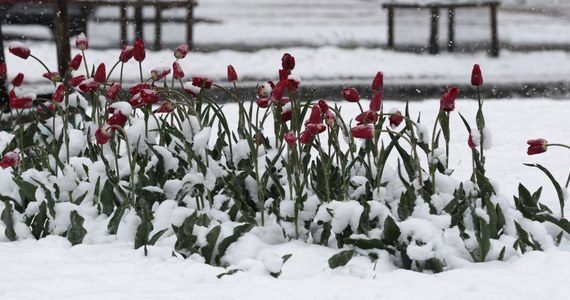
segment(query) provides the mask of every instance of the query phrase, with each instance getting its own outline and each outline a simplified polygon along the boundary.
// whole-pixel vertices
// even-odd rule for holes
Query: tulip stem
[[[555,146],[562,147],[570,150],[570,146],[563,144],[553,143],[549,143],[545,145],[548,147],[553,146]]]
[[[86,73],[86,77],[89,78],[90,78],[89,70],[88,69],[88,65],[86,59],[86,57],[84,53],[84,50],[81,50],[84,64],[85,69]]]

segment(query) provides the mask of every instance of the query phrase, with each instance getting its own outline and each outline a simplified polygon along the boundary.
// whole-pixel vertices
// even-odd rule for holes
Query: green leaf
[[[36,239],[42,238],[48,235],[49,231],[49,220],[47,214],[47,207],[46,202],[42,202],[39,207],[39,212],[33,216],[31,223],[31,228],[32,233]]]
[[[137,249],[148,244],[149,238],[149,234],[153,231],[153,226],[151,222],[152,218],[152,213],[150,210],[149,205],[147,201],[140,201],[140,208],[137,213],[141,219],[141,223],[138,227],[135,235],[134,248]]]
[[[161,230],[154,234],[149,240],[147,244],[152,246],[153,245],[157,242],[160,237],[169,229],[167,228],[162,230]]]
[[[36,201],[35,194],[36,192],[37,186],[34,185],[28,182],[23,180],[21,177],[16,177],[16,176],[12,178],[14,182],[25,196],[33,201]]]
[[[107,229],[108,229],[109,234],[117,234],[119,225],[122,218],[124,214],[126,209],[126,205],[121,205],[121,206],[117,208],[113,214],[113,215],[109,221]]]
[[[221,232],[221,228],[220,225],[216,226],[210,230],[206,236],[207,245],[206,246],[202,248],[202,255],[204,256],[206,263],[211,264],[213,263],[215,248],[218,238]]]
[[[13,207],[10,201],[4,201],[5,207],[0,217],[0,219],[4,222],[6,226],[5,231],[5,235],[9,240],[13,241],[17,240],[17,236],[15,232],[14,226],[13,215]]]
[[[87,233],[86,229],[83,226],[85,219],[81,216],[80,216],[76,210],[72,210],[70,214],[70,219],[71,223],[69,228],[67,232],[67,238],[71,243],[72,245],[76,245],[81,244],[84,238]]]
[[[116,197],[114,193],[114,186],[111,181],[112,180],[107,180],[103,186],[103,190],[101,192],[100,199],[101,209],[101,213],[103,213],[109,216],[112,214],[115,208],[114,202]]]
[[[389,244],[393,245],[397,242],[399,237],[401,233],[400,229],[394,220],[391,216],[388,216],[385,221],[384,224],[384,230],[382,234],[382,240]]]
[[[554,186],[555,190],[556,190],[559,201],[561,213],[562,217],[564,217],[564,209],[565,201],[564,194],[563,190],[561,186],[548,169],[539,164],[523,164],[531,167],[535,167],[541,170],[550,180]]]
[[[231,244],[235,242],[244,234],[251,230],[254,226],[251,224],[244,224],[236,226],[233,230],[233,234],[223,239],[220,243],[218,247],[218,260],[222,258],[224,256],[227,249]],[[221,262],[217,261],[217,265]]]
[[[338,253],[334,255],[328,260],[328,264],[331,269],[334,269],[338,267],[344,266],[351,260],[355,253],[355,250],[346,250]]]

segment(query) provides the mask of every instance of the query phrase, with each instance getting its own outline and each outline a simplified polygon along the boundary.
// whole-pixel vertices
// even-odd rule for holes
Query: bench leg
[[[455,8],[449,8],[448,15],[448,43],[447,48],[449,52],[453,52],[455,49],[455,43],[454,39],[455,35]]]
[[[430,30],[429,49],[429,53],[431,54],[435,54],[439,53],[438,39],[439,39],[438,31],[439,21],[439,9],[437,8],[431,8],[431,14],[430,18],[431,22]]]
[[[135,11],[134,15],[135,23],[135,32],[136,38],[140,38],[143,39],[143,12],[142,14],[143,5],[142,0],[138,0],[135,6]]]
[[[120,42],[123,47],[127,45],[127,5],[124,3],[119,6],[120,12],[120,31],[121,35]]]
[[[191,50],[193,49],[193,24],[194,20],[193,15],[194,5],[194,1],[192,0],[188,0],[187,7],[187,21],[186,23],[187,27],[186,34],[187,32],[186,38],[186,42]]]
[[[6,79],[4,78],[0,78],[0,111],[5,111],[3,112],[9,111],[8,94],[6,86]],[[5,62],[4,50],[3,39],[3,35],[1,27],[2,26],[2,22],[0,22],[0,64],[4,62]]]
[[[88,4],[82,3],[80,9],[80,31],[87,35],[87,29],[89,14],[90,10],[91,10]]]
[[[156,5],[155,10],[155,33],[154,50],[158,51],[159,50],[161,49],[161,22],[162,8]]]
[[[59,12],[58,14],[54,14],[53,19],[53,29],[57,52],[58,68],[59,73],[63,75],[66,72],[68,64],[71,58],[70,49],[69,20],[67,2],[64,0],[55,0],[52,2],[53,6],[53,11]]]
[[[498,35],[497,14],[497,5],[493,3],[490,7],[491,27],[491,47],[490,52],[491,56],[496,57],[500,56],[499,55],[499,42]]]
[[[389,49],[394,49],[394,8],[389,6],[388,11],[388,28],[387,47]]]

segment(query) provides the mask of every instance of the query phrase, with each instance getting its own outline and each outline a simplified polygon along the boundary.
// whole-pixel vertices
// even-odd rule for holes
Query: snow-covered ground
[[[103,244],[71,246],[65,238],[52,236],[39,241],[29,240],[0,244],[0,298],[5,299],[232,299],[413,299],[519,299],[566,299],[570,289],[566,282],[570,274],[570,245],[564,244],[558,249],[550,249],[545,252],[531,252],[508,261],[476,264],[464,262],[458,269],[434,275],[398,270],[386,259],[381,258],[376,265],[364,256],[357,256],[346,266],[331,270],[326,260],[339,250],[297,241],[282,243],[268,235],[276,228],[256,229],[230,247],[225,258],[231,265],[227,269],[206,265],[198,255],[185,259],[172,256],[172,248],[163,241],[149,248],[149,256],[145,257],[142,249],[133,250],[132,243],[119,240]],[[552,186],[544,174],[533,168],[522,166],[524,162],[540,163],[549,168],[558,180],[564,181],[570,170],[567,150],[552,148],[545,153],[530,157],[526,155],[526,139],[542,137],[552,142],[568,142],[568,119],[566,115],[570,108],[570,102],[555,100],[490,100],[485,103],[486,121],[493,134],[493,148],[487,152],[487,175],[499,184],[501,193],[512,196],[520,181],[531,190],[544,186],[544,202],[556,211],[558,206]],[[458,180],[469,176],[470,164],[467,133],[455,111],[452,115],[452,144],[450,164],[455,170]],[[438,101],[428,100],[410,104],[412,116],[421,110],[423,122],[428,125],[437,113]],[[282,274],[277,280],[266,273],[267,261],[288,254],[293,254],[282,268]],[[455,108],[471,121],[477,105],[475,100],[460,100]],[[353,103],[345,103],[342,109],[349,115],[357,110]],[[386,109],[393,107],[403,109],[403,102],[389,102],[384,103]],[[243,270],[232,275],[216,277],[233,269]],[[228,104],[225,109],[231,112],[236,107]]]

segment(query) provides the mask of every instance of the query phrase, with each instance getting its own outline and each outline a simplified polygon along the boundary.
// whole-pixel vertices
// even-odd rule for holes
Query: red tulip
[[[454,110],[455,106],[455,102],[456,98],[460,91],[457,87],[451,87],[445,91],[440,100],[440,107],[446,112],[450,112]]]
[[[473,137],[470,133],[469,135],[468,140],[468,146],[473,149],[474,147],[475,149],[478,145],[474,142]]]
[[[27,59],[30,56],[31,52],[29,48],[28,48],[23,44],[19,42],[11,42],[10,46],[9,47],[9,52],[23,59]]]
[[[479,65],[477,64],[475,64],[472,71],[471,82],[472,85],[477,87],[482,86],[483,82],[483,80],[481,70]]]
[[[200,94],[202,88],[194,86],[191,82],[188,82],[184,84],[183,87],[186,93],[193,97],[194,97]]]
[[[33,99],[31,97],[27,96],[19,97],[15,97],[15,94],[10,97],[9,98],[9,105],[10,109],[22,109],[31,108]]]
[[[371,111],[369,110],[358,115],[355,119],[358,123],[358,125],[365,124],[373,124],[377,122],[379,117],[377,112],[375,111]]]
[[[192,78],[192,84],[197,87],[208,89],[210,89],[213,83],[213,82],[210,78],[204,77],[198,77],[198,76]]]
[[[270,94],[271,94],[271,98],[274,100],[281,100],[285,91],[288,87],[288,81],[286,80],[280,80],[275,86],[272,90]]]
[[[285,69],[280,69],[279,72],[279,78],[280,82],[282,80],[287,80],[288,76],[290,75],[290,71]]]
[[[179,61],[175,61],[173,64],[173,76],[175,80],[177,80],[182,79],[185,75],[181,67],[178,62]]]
[[[20,160],[20,154],[14,151],[10,151],[5,154],[0,162],[0,167],[2,167],[4,169],[11,167],[14,167]]]
[[[374,136],[374,127],[370,124],[361,124],[363,125],[358,125],[352,128],[351,131],[352,135],[354,138],[367,139],[372,139]]]
[[[65,88],[64,84],[59,84],[52,96],[52,101],[55,102],[61,103],[64,99],[65,93]]]
[[[169,113],[173,111],[176,107],[176,105],[170,101],[166,100],[161,104],[157,110],[158,113]]]
[[[117,112],[113,113],[111,117],[110,116],[106,123],[112,126],[118,126],[123,127],[126,123],[128,120],[128,116],[124,115],[121,111],[115,111]]]
[[[227,77],[229,82],[232,83],[238,80],[238,76],[233,66],[232,65],[228,65],[227,70]]]
[[[382,104],[382,93],[378,91],[374,94],[370,103],[369,107],[371,111],[375,111],[377,112],[381,110]]]
[[[129,101],[129,104],[134,108],[142,105],[142,98],[140,94],[140,93],[133,95]]]
[[[283,110],[281,117],[281,121],[284,123],[291,120],[292,116],[292,112],[291,109],[289,109],[284,111]]]
[[[150,89],[144,89],[140,92],[142,104],[143,103],[146,104],[152,104],[150,105],[157,103],[159,100],[159,96],[158,92]]]
[[[320,105],[316,104],[312,106],[311,113],[309,117],[309,118],[305,124],[318,124],[322,123],[321,111],[319,106]]]
[[[307,132],[312,135],[317,135],[325,131],[327,126],[321,123],[315,124],[311,123],[306,125],[306,131],[304,132]]]
[[[83,92],[85,93],[93,91],[98,88],[100,84],[97,82],[92,78],[82,81],[79,85],[79,89]]]
[[[81,54],[76,54],[73,58],[69,63],[68,65],[70,69],[74,70],[78,70],[78,69],[80,66],[83,58]]]
[[[189,51],[189,46],[186,44],[181,44],[176,48],[174,52],[174,56],[178,59],[182,59],[185,58],[185,57]]]
[[[269,99],[267,98],[259,98],[256,100],[256,104],[261,108],[265,108],[269,107]]]
[[[12,83],[12,85],[15,87],[20,87],[23,82],[24,78],[24,74],[23,73],[19,73],[13,78]]]
[[[0,65],[0,79],[2,79],[6,78],[7,74],[7,67],[5,62],[2,62]]]
[[[123,63],[125,63],[129,61],[134,55],[134,47],[132,46],[124,46],[120,54],[119,60]]]
[[[158,81],[162,79],[168,75],[171,71],[171,69],[167,67],[159,67],[152,70],[151,71],[151,77],[153,81]]]
[[[311,141],[312,136],[309,132],[305,131],[300,135],[299,140],[299,142],[303,144],[309,144]]]
[[[140,93],[141,90],[146,89],[151,89],[151,85],[147,83],[140,83],[135,85],[130,88],[130,94],[133,95]]]
[[[77,36],[76,41],[76,47],[80,50],[84,51],[84,50],[88,49],[88,41],[84,33],[81,33]]]
[[[394,128],[397,127],[403,122],[404,118],[400,111],[396,110],[394,110],[390,112],[391,114],[389,118],[389,120],[390,126]]]
[[[114,101],[116,98],[121,88],[121,86],[119,83],[115,82],[113,82],[107,89],[105,93],[105,96],[106,100],[110,101]]]
[[[284,139],[286,143],[290,146],[296,145],[295,144],[297,139],[294,132],[293,131],[289,131],[284,135]]]
[[[324,113],[328,112],[329,111],[329,107],[325,100],[322,100],[322,99],[318,101],[318,105],[319,107],[321,112]]]
[[[97,83],[105,83],[106,79],[106,68],[104,63],[100,63],[102,64],[99,64],[95,72],[94,79]]]
[[[372,90],[374,90],[378,92],[382,90],[383,88],[383,74],[382,72],[378,72],[375,77],[372,84]]]
[[[295,58],[288,53],[285,53],[282,58],[282,68],[290,71],[294,69],[295,65]]]
[[[103,125],[103,127],[97,129],[95,133],[95,136],[97,143],[102,145],[107,143],[111,136],[110,127],[107,125]]]
[[[60,76],[59,72],[48,72],[43,74],[43,77],[53,82],[57,82],[61,80],[61,76]]]
[[[331,126],[335,124],[336,122],[336,115],[331,111],[329,110],[325,112],[325,123],[329,126]]]
[[[76,87],[86,79],[85,75],[77,75],[79,76],[72,77],[69,81],[69,82],[72,87]]]
[[[298,89],[300,85],[301,81],[299,77],[290,75],[288,78],[288,87],[289,91],[295,93]]]
[[[268,82],[264,84],[262,84],[257,90],[257,96],[260,98],[267,98],[270,94],[272,89]]]
[[[133,55],[136,61],[140,62],[144,61],[145,57],[146,57],[145,46],[144,41],[140,38],[136,40],[134,44]]]
[[[530,155],[539,154],[547,151],[547,149],[548,145],[546,140],[544,139],[534,139],[532,140],[528,140],[527,143],[529,146],[527,150],[527,154]]]
[[[342,94],[344,98],[344,99],[350,102],[357,102],[361,99],[357,90],[353,88],[345,88],[342,90]]]

